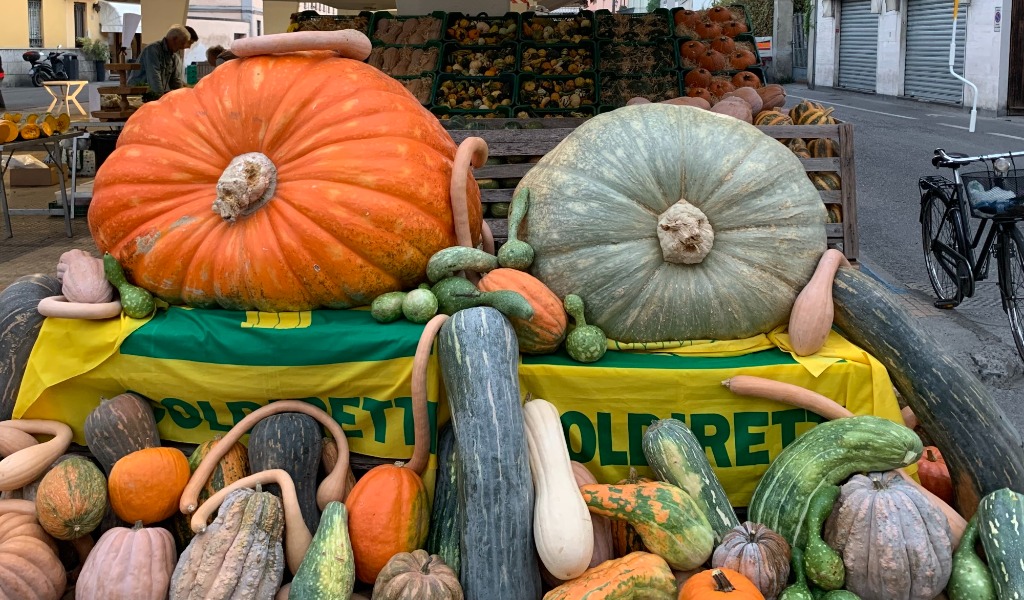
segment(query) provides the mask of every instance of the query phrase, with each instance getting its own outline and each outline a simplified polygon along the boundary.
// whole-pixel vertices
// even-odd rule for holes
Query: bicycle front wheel
[[[999,256],[1000,277],[999,284],[1003,305],[1008,317],[1013,338],[1019,354],[1024,360],[1024,236],[1014,225],[1005,230],[1001,240]]]
[[[945,195],[932,191],[922,201],[922,243],[927,271],[933,288],[940,303],[954,307],[962,301],[965,295],[969,295],[973,280],[967,260],[966,241],[963,237],[962,219],[958,208],[951,203]]]

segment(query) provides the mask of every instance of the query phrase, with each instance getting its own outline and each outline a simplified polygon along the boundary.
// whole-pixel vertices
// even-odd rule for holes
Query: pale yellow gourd
[[[9,427],[4,427],[0,422],[0,457],[6,457],[24,449],[38,444],[38,441],[30,434],[15,428]]]
[[[836,272],[840,266],[851,266],[844,255],[839,250],[829,249],[823,254],[811,279],[796,298],[791,312],[788,330],[792,349],[799,356],[806,356],[816,353],[823,347],[833,323],[834,311],[832,288]]]
[[[192,515],[190,525],[194,532],[198,534],[205,532],[209,520],[231,493],[239,489],[276,483],[280,488],[285,521],[284,532],[284,546],[286,562],[291,573],[295,574],[307,552],[312,540],[312,536],[302,517],[293,482],[290,475],[282,469],[269,469],[240,479],[221,489],[203,503]]]
[[[14,428],[26,433],[53,436],[50,440],[18,451],[0,461],[0,491],[11,491],[19,489],[38,479],[51,464],[66,451],[72,441],[72,429],[67,425],[58,421],[38,420],[12,420],[4,422],[2,426]]]
[[[577,486],[565,442],[558,410],[549,402],[541,399],[527,401],[523,408],[529,461],[535,490],[534,519],[534,538],[539,557],[545,568],[555,577],[563,581],[576,578],[589,567],[594,549],[594,535],[590,513]]]

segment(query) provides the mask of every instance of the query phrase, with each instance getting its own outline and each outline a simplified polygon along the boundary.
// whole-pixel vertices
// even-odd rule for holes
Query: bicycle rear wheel
[[[1000,272],[999,285],[1004,308],[1009,319],[1012,335],[1019,354],[1024,360],[1024,235],[1014,225],[1005,230],[1001,238],[1000,251],[998,256]]]
[[[964,237],[960,210],[943,194],[932,191],[922,201],[922,243],[926,266],[931,284],[938,299],[936,305],[945,308],[953,308],[973,292],[973,278],[967,258],[967,241]]]

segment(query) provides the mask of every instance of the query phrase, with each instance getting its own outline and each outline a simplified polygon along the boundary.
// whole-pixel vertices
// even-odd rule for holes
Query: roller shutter
[[[907,25],[905,59],[904,96],[927,100],[962,104],[964,84],[951,75],[948,68],[949,49],[952,32],[952,3],[947,0],[909,0],[907,4]],[[967,18],[967,5],[961,1],[959,10],[955,62],[955,71],[963,76]]]
[[[841,2],[839,45],[838,87],[862,91],[874,92],[876,88],[878,33],[879,15],[871,13],[871,0],[845,0]]]

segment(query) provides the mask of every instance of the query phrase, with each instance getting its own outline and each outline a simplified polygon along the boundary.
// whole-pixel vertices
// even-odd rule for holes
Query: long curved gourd
[[[14,427],[7,427],[3,426],[5,422],[0,422],[0,457],[7,457],[19,451],[38,444],[38,441],[30,434]]]
[[[491,254],[495,254],[495,244],[493,234],[485,219],[482,223],[482,242],[483,250]]]
[[[11,513],[36,517],[37,513],[34,501],[19,499],[0,499],[0,515]]]
[[[534,399],[526,402],[523,411],[529,460],[535,490],[534,515],[534,539],[541,562],[552,575],[562,581],[574,579],[588,569],[593,555],[594,543],[593,527],[589,511],[576,483],[564,438],[558,409],[546,400]]]
[[[5,332],[0,344],[0,420],[10,419],[11,417],[29,357],[45,318],[37,312],[38,304],[44,298],[61,293],[61,282],[51,275],[36,274],[20,277],[0,292],[0,331]]]
[[[850,266],[845,256],[838,250],[828,249],[823,254],[810,281],[797,296],[791,312],[788,329],[791,346],[798,356],[806,356],[816,353],[823,347],[833,323],[834,311],[832,292],[834,277],[840,266]]]
[[[290,571],[296,574],[313,538],[306,525],[299,507],[293,482],[287,472],[281,469],[271,469],[242,478],[223,488],[212,496],[195,511],[191,518],[191,527],[196,534],[205,532],[209,520],[217,511],[228,495],[239,489],[276,483],[282,491],[282,503],[285,519],[285,556]]]
[[[90,320],[100,320],[113,318],[121,315],[122,307],[120,300],[103,303],[88,303],[68,301],[64,295],[58,295],[45,298],[40,301],[37,309],[41,315],[48,317]]]
[[[197,510],[199,493],[219,462],[237,441],[259,421],[268,416],[285,412],[297,412],[311,416],[321,423],[333,436],[338,447],[338,459],[335,467],[320,484],[317,494],[317,503],[322,511],[330,501],[343,499],[346,491],[349,456],[347,439],[339,424],[324,411],[307,403],[294,400],[282,400],[262,407],[249,414],[235,425],[210,451],[192,474],[179,502],[179,510],[188,516]]]
[[[411,387],[414,428],[414,450],[412,456],[405,466],[421,476],[428,463],[430,452],[430,440],[431,436],[429,423],[427,393],[427,372],[429,360],[437,334],[450,316],[441,314],[434,317],[426,324],[418,342],[414,357]]]
[[[982,496],[1002,488],[1024,490],[1024,446],[1020,434],[977,377],[930,334],[915,325],[915,321],[887,290],[870,277],[854,269],[840,268],[833,289],[836,313],[835,322],[847,339],[870,353],[886,367],[895,386],[942,453],[948,466],[955,490],[957,508],[966,519],[972,517]]]
[[[231,45],[231,52],[239,58],[271,54],[306,51],[334,51],[344,58],[349,58],[362,61],[369,57],[372,47],[369,38],[360,31],[350,29],[334,31],[308,31],[266,35],[235,40]]]
[[[471,174],[471,168],[480,168],[485,164],[488,156],[488,148],[485,140],[478,137],[467,137],[458,147],[454,160],[450,190],[453,219],[456,235],[459,245],[467,247],[475,247],[472,240],[469,218],[468,195],[466,190]]]
[[[0,491],[12,491],[23,487],[31,483],[41,476],[50,465],[68,449],[72,439],[72,429],[67,425],[58,421],[38,420],[15,420],[6,422],[3,426],[17,429],[26,433],[53,436],[50,440],[18,451],[0,461]]]
[[[735,394],[774,400],[813,412],[830,420],[855,416],[851,411],[824,396],[800,386],[753,376],[734,376],[722,384]],[[967,521],[951,506],[912,478],[902,469],[897,469],[901,476],[926,496],[946,517],[950,525],[953,547],[956,548],[967,526]]]

